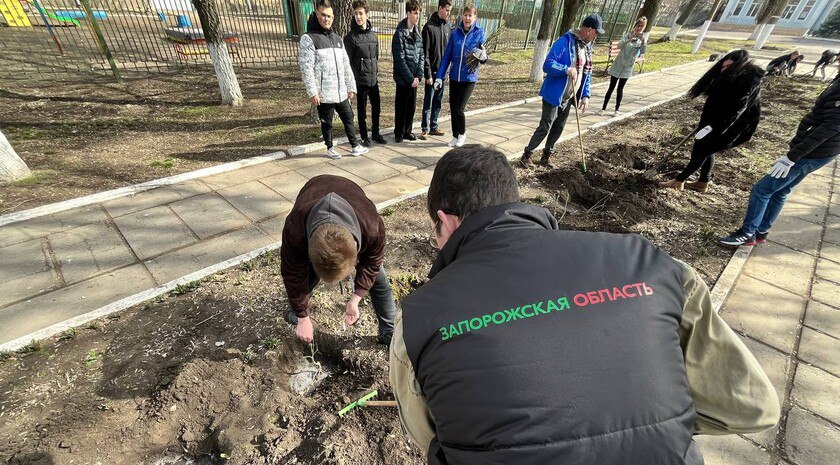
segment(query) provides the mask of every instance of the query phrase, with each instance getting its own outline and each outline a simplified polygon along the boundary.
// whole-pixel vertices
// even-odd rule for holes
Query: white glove
[[[711,132],[713,128],[709,125],[708,125],[703,128],[699,130],[695,136],[695,140],[699,140],[703,138]]]
[[[440,79],[436,79],[433,85],[434,90],[436,91],[441,89],[443,84],[443,81]]]
[[[786,156],[782,156],[775,162],[768,174],[773,178],[782,179],[787,177],[791,168],[795,163]]]
[[[486,62],[489,58],[489,57],[485,49],[481,48],[476,48],[472,54],[477,59],[481,62]]]

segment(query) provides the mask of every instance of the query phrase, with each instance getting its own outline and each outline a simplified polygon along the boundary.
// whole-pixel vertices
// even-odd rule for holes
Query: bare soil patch
[[[0,456],[13,464],[95,463],[368,464],[424,464],[425,453],[411,446],[401,432],[396,410],[387,408],[357,409],[341,420],[336,413],[343,405],[377,388],[381,399],[391,399],[385,348],[375,343],[376,323],[368,302],[363,303],[361,323],[344,332],[339,321],[348,296],[335,287],[318,287],[312,301],[317,329],[316,344],[310,347],[296,341],[291,327],[279,317],[287,310],[277,253],[271,253],[150,302],[0,358]],[[580,173],[576,139],[562,144],[557,170],[518,171],[524,200],[550,209],[564,228],[640,233],[699,270],[710,285],[717,279],[731,252],[713,245],[713,238],[739,223],[751,185],[774,158],[783,153],[797,123],[825,84],[784,80],[768,81],[764,96],[767,117],[751,143],[720,155],[713,189],[707,194],[658,190],[640,171],[654,162],[696,123],[701,102],[677,101],[626,122],[587,134],[584,139],[590,154],[587,173]],[[416,198],[382,211],[389,234],[386,264],[399,299],[421,284],[436,251],[430,245],[423,198]],[[295,392],[302,377],[325,378],[303,394]],[[677,171],[687,159],[687,147],[667,166],[666,171]],[[798,95],[799,99],[780,99],[784,95]]]

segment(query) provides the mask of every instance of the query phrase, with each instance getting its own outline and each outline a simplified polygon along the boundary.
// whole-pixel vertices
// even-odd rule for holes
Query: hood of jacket
[[[465,219],[452,235],[438,254],[429,273],[429,278],[433,277],[451,263],[456,260],[462,248],[479,237],[485,232],[514,229],[531,228],[558,230],[559,226],[557,221],[546,209],[519,202],[515,202],[485,208]]]
[[[368,21],[367,19],[366,28],[363,29],[355,20],[356,19],[352,19],[351,22],[351,31],[355,33],[360,33],[373,32],[372,29],[372,25],[369,19]]]
[[[429,18],[428,22],[431,23],[436,26],[441,26],[447,23],[448,22],[440,18],[437,11],[435,11]]]
[[[314,204],[307,218],[307,238],[309,239],[317,228],[326,224],[337,224],[348,228],[356,241],[357,247],[357,253],[360,249],[362,236],[359,221],[353,208],[344,198],[333,192],[331,192],[323,197]]]

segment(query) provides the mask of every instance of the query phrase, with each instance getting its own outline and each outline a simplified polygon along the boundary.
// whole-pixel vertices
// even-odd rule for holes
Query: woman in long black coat
[[[715,153],[737,146],[750,140],[758,125],[761,111],[760,96],[760,84],[765,72],[751,61],[746,50],[737,50],[727,54],[714,65],[689,89],[688,96],[692,99],[704,94],[707,98],[698,125],[698,130],[689,163],[675,179],[661,182],[659,186],[681,190],[686,188],[706,193],[710,181],[715,159]],[[691,175],[699,169],[700,173],[696,182],[686,182]]]

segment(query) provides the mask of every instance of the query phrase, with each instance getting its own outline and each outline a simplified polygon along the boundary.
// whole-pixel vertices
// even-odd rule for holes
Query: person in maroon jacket
[[[385,226],[376,208],[357,184],[343,177],[331,175],[321,175],[309,180],[300,191],[284,225],[281,250],[281,273],[291,307],[285,318],[296,327],[296,335],[305,342],[313,341],[313,327],[310,319],[309,298],[320,279],[331,283],[341,281],[355,271],[354,290],[346,307],[344,324],[353,325],[359,318],[359,301],[369,293],[378,321],[379,342],[390,345],[396,311],[396,306],[383,263],[385,247]]]

